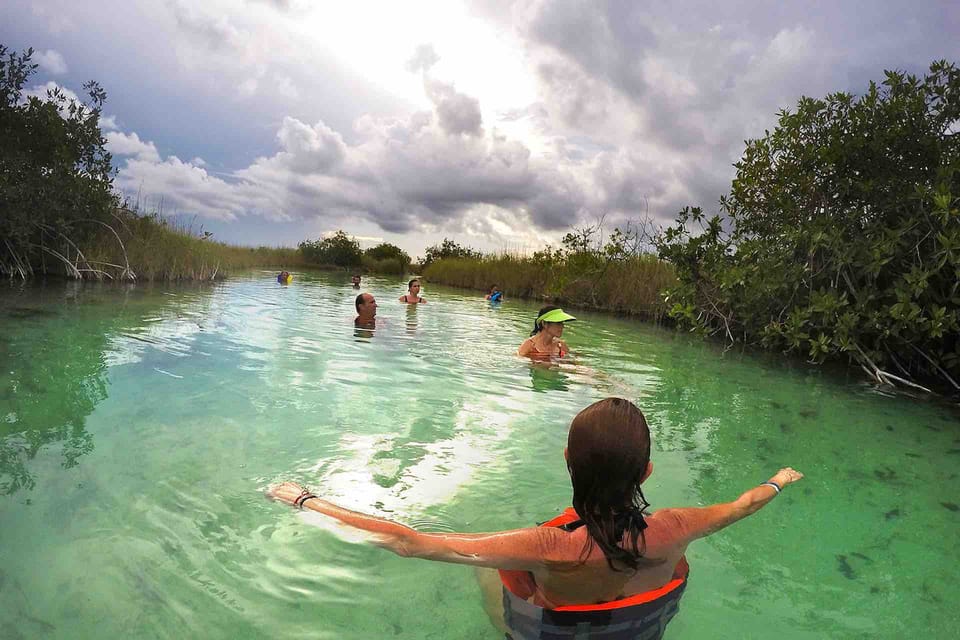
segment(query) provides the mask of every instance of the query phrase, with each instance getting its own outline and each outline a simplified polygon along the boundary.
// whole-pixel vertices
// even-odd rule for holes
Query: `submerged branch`
[[[13,260],[13,264],[10,269],[10,275],[13,276],[15,272],[19,272],[21,279],[26,279],[27,273],[32,274],[32,269],[29,264],[29,262],[24,263],[16,253],[8,240],[4,238],[4,242]]]
[[[33,223],[39,228],[50,232],[60,237],[70,246],[76,251],[78,260],[82,260],[89,268],[90,264],[86,257],[76,244],[67,236],[62,232],[48,225],[41,223]],[[70,262],[69,259],[59,254],[54,254],[59,256],[61,260],[68,264],[72,267],[72,272],[68,270],[68,273],[72,273],[78,279],[82,279],[82,275],[81,270],[77,268],[76,264]],[[84,271],[92,271],[100,276],[104,272],[93,269],[84,269]],[[45,247],[41,247],[49,252],[54,253]]]
[[[55,250],[43,245],[32,245],[39,248],[43,251],[59,259],[65,266],[69,275],[78,279],[82,279],[82,275],[73,262]]]
[[[911,343],[910,345],[918,354],[929,362],[938,372],[944,376],[955,389],[960,390],[960,386],[948,372],[946,371],[926,353]]]
[[[113,276],[108,272],[101,270],[93,268],[81,268],[83,269],[78,268],[77,271],[80,272],[91,272],[97,275],[99,279],[101,277],[106,277],[112,280]]]
[[[890,378],[888,379],[894,380],[906,385],[923,391],[927,393],[933,393],[931,389],[885,371],[877,370],[878,375],[885,379]],[[887,384],[894,386],[891,382],[887,381]]]
[[[861,367],[872,377],[882,384],[886,384],[890,386],[896,386],[893,381],[921,390],[928,393],[933,393],[932,390],[909,380],[888,372],[879,368],[860,347],[857,343],[853,343],[853,345],[862,358],[870,365],[868,370],[861,361]]]

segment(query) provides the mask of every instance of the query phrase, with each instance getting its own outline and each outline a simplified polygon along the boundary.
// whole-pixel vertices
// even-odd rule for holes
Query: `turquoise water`
[[[262,489],[278,479],[295,479],[343,505],[432,530],[482,531],[516,527],[547,519],[570,502],[562,451],[569,421],[587,403],[611,395],[629,396],[646,412],[653,432],[655,471],[644,492],[655,508],[727,501],[787,464],[808,475],[757,515],[690,548],[691,583],[666,638],[954,638],[960,622],[953,594],[958,574],[960,415],[946,403],[880,393],[855,375],[781,362],[776,356],[737,353],[637,322],[584,312],[567,333],[575,365],[537,366],[512,355],[531,325],[536,305],[512,300],[492,307],[476,294],[426,285],[427,305],[406,307],[395,301],[406,289],[395,279],[364,279],[381,306],[376,333],[353,330],[353,289],[341,274],[297,274],[292,286],[280,286],[264,271],[211,286],[4,285],[0,292],[0,638],[498,638],[486,619],[471,568],[401,558],[357,542],[328,524],[262,498]]]

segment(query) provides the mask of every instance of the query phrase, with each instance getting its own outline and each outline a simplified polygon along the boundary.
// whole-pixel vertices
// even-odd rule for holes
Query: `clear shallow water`
[[[515,300],[493,307],[472,293],[427,286],[428,306],[407,307],[395,301],[405,290],[398,281],[368,278],[364,287],[378,297],[381,321],[373,337],[352,327],[354,291],[343,274],[297,274],[292,286],[278,286],[265,272],[215,285],[136,287],[58,285],[0,288],[0,638],[498,638],[488,623],[471,569],[394,557],[263,498],[261,490],[275,479],[295,479],[350,507],[435,530],[480,531],[522,526],[547,519],[570,502],[562,454],[567,426],[577,411],[608,394],[630,397],[644,409],[653,430],[655,471],[645,493],[655,508],[727,501],[788,463],[808,475],[759,514],[690,548],[691,582],[667,638],[954,638],[960,621],[953,595],[958,574],[960,416],[947,404],[879,394],[854,376],[782,364],[774,357],[735,353],[632,321],[584,312],[566,335],[578,367],[535,366],[512,355],[531,325],[536,305]]]

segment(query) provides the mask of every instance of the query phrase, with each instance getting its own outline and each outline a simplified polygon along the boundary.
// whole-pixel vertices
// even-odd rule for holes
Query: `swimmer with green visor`
[[[565,356],[569,351],[566,343],[561,340],[565,323],[577,319],[557,306],[550,305],[543,308],[538,312],[530,338],[526,339],[520,346],[517,353],[522,356],[540,359]]]

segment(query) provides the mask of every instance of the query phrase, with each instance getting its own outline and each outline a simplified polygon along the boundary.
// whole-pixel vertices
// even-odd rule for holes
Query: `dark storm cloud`
[[[347,144],[321,121],[311,126],[291,118],[285,119],[277,135],[282,150],[269,157],[263,157],[236,174],[242,184],[220,186],[232,192],[229,200],[242,199],[241,193],[275,194],[284,218],[308,218],[320,212],[339,215],[358,215],[393,233],[412,231],[423,225],[456,226],[463,215],[481,205],[519,212],[543,229],[561,229],[577,218],[589,198],[577,177],[535,156],[522,143],[495,136],[450,134],[463,132],[443,122],[441,100],[432,113],[420,112],[403,119],[366,117],[356,124],[357,143]],[[210,183],[196,174],[198,189]],[[477,131],[478,120],[466,131]]]
[[[960,57],[960,5],[954,2],[919,3],[786,3],[760,8],[753,2],[736,1],[712,7],[699,2],[650,3],[547,0],[530,4],[497,0],[473,3],[477,12],[516,30],[527,43],[527,53],[542,86],[540,129],[582,134],[622,149],[616,162],[598,155],[593,178],[599,194],[592,207],[608,210],[631,210],[648,200],[653,214],[666,221],[684,204],[715,208],[719,195],[726,193],[745,139],[757,137],[774,125],[777,110],[792,107],[802,94],[818,96],[837,90],[864,92],[870,79],[882,79],[883,68],[897,68],[921,74],[933,59]]]
[[[479,100],[456,91],[453,85],[433,80],[425,80],[425,87],[427,95],[434,105],[441,128],[449,134],[457,135],[461,134],[474,135],[482,135],[482,119]]]
[[[304,38],[292,40],[284,25],[311,3],[280,0],[239,0],[233,5],[168,0],[164,3],[108,1],[96,15],[65,0],[50,0],[39,8],[24,0],[0,4],[0,40],[19,48],[32,45],[45,52],[44,64],[59,84],[76,90],[88,76],[103,79],[111,96],[107,110],[118,122],[108,137],[121,167],[118,186],[161,194],[176,209],[225,220],[254,215],[283,220],[361,218],[397,234],[429,227],[506,235],[516,230],[555,231],[605,214],[615,222],[649,214],[666,223],[686,204],[715,210],[718,197],[727,191],[745,141],[774,126],[777,109],[793,106],[801,95],[820,96],[839,89],[860,92],[887,67],[922,73],[933,58],[959,59],[960,5],[954,2],[828,2],[761,4],[739,0],[712,5],[700,2],[644,3],[626,1],[475,2],[475,10],[520,42],[525,63],[538,84],[536,98],[491,118],[484,96],[456,90],[453,79],[432,76],[440,56],[429,43],[417,47],[405,68],[420,75],[429,111],[388,97]],[[533,132],[530,138],[505,136],[506,125]]]
[[[411,107],[340,65],[331,55],[317,49],[312,39],[292,35],[283,30],[287,14],[242,2],[226,11],[222,5],[180,1],[102,0],[95,12],[72,0],[46,0],[42,4],[23,0],[0,1],[0,42],[16,49],[54,49],[62,55],[69,71],[55,78],[58,83],[79,92],[83,82],[96,78],[109,93],[105,113],[115,116],[118,126],[156,144],[159,152],[186,158],[201,157],[220,172],[247,166],[254,158],[276,150],[275,133],[287,115],[308,123],[321,120],[349,139],[352,123],[365,113],[387,113]],[[293,12],[308,4],[293,2]],[[37,77],[37,84],[53,77]]]
[[[639,63],[645,50],[654,46],[656,41],[653,33],[641,18],[647,9],[643,3],[631,2],[608,4],[604,12],[596,2],[544,2],[527,28],[531,37],[562,52],[576,60],[591,77],[617,86],[632,94],[642,94],[647,88]]]

